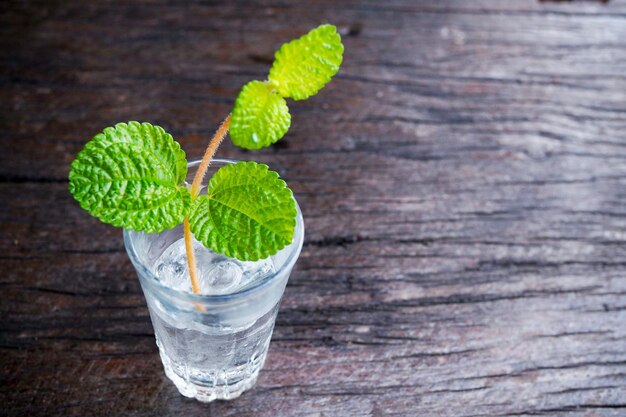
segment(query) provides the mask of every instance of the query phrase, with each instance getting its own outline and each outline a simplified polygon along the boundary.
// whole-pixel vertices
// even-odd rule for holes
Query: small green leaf
[[[236,100],[232,114],[230,129],[230,136],[235,145],[248,149],[259,149],[271,145],[283,137],[290,127],[291,118],[286,102],[273,88],[270,84],[258,81],[251,81],[244,86]]]
[[[334,25],[325,24],[320,26],[299,38],[283,45],[276,53],[274,62],[269,74],[269,80],[283,97],[289,97],[295,100],[302,100],[316,94],[338,71],[343,59],[344,48],[341,42],[341,38]]]
[[[109,127],[89,141],[71,165],[69,176],[69,190],[82,207],[105,223],[133,230],[155,233],[175,226],[181,223],[191,203],[191,196],[185,187],[181,185],[186,176],[187,170],[185,153],[174,139],[160,127],[148,123],[128,122]]]
[[[224,166],[209,180],[207,195],[200,196],[193,203],[189,218],[193,235],[207,247],[219,253],[242,260],[257,260],[273,255],[292,241],[296,220],[296,206],[291,191],[277,173],[268,169],[266,165],[249,162],[241,162]]]

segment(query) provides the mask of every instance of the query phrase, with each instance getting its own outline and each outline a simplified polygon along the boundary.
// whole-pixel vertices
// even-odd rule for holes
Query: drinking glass
[[[124,241],[127,252],[137,272],[147,303],[165,373],[174,383],[182,395],[206,402],[218,399],[232,399],[253,386],[265,361],[279,306],[288,278],[302,248],[304,233],[302,214],[296,202],[297,214],[296,226],[292,243],[272,256],[275,271],[229,294],[209,295],[197,295],[164,286],[154,274],[154,264],[167,248],[183,236],[183,225],[157,234],[149,234],[124,230]],[[237,161],[225,159],[214,159],[202,185],[206,187],[207,179],[220,167]],[[200,161],[189,162],[187,180],[190,184]]]

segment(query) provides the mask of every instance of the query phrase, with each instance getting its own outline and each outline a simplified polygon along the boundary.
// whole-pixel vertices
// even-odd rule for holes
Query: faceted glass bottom
[[[267,350],[255,361],[248,362],[241,366],[232,368],[211,377],[204,374],[202,380],[195,378],[189,378],[185,379],[176,373],[175,368],[170,359],[159,346],[160,355],[166,376],[173,382],[182,395],[190,398],[194,398],[202,402],[210,402],[216,400],[230,400],[239,397],[241,394],[254,386],[256,382],[260,371],[265,361]]]

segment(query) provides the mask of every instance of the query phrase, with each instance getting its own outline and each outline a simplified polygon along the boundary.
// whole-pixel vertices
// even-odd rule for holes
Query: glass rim
[[[286,260],[277,271],[264,277],[255,284],[240,291],[228,294],[196,294],[168,287],[162,284],[153,272],[143,264],[135,250],[133,239],[130,233],[142,233],[130,230],[123,229],[123,235],[124,245],[131,262],[138,271],[140,280],[146,282],[152,287],[178,298],[186,299],[192,302],[208,303],[215,302],[225,302],[232,301],[243,298],[265,287],[271,283],[286,270],[292,268],[298,258],[303,246],[304,238],[304,224],[302,214],[296,198],[294,197],[297,212],[295,232],[300,231],[300,233],[294,233],[294,240],[290,245],[296,243],[290,251]],[[213,158],[211,162],[226,164],[233,164],[241,161],[228,158]],[[187,168],[193,168],[199,165],[201,161],[200,159],[187,162]],[[149,279],[141,280],[142,274]]]

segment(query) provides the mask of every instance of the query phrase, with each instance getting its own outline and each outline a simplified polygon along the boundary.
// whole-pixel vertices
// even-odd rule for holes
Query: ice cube
[[[239,289],[246,287],[250,285],[254,282],[266,276],[275,272],[274,264],[271,257],[257,261],[240,261],[242,265],[243,271],[243,275]]]
[[[274,265],[271,258],[255,261],[242,261],[216,253],[206,248],[199,242],[194,240],[193,244],[197,267],[201,293],[206,295],[225,294],[233,293],[242,288],[250,286],[253,282],[274,272]],[[179,239],[167,248],[157,260],[153,271],[163,285],[179,290],[191,292],[191,284],[189,276],[184,239]]]
[[[243,273],[241,265],[237,260],[233,259],[204,250],[204,256],[198,257],[198,263],[199,277],[202,294],[226,294],[234,292],[239,286]],[[211,256],[205,253],[208,252]]]
[[[187,261],[185,250],[184,240],[181,245],[178,241],[168,247],[158,259],[156,265],[154,272],[161,283],[168,287],[179,290],[186,291],[191,291],[191,283],[189,277]]]

